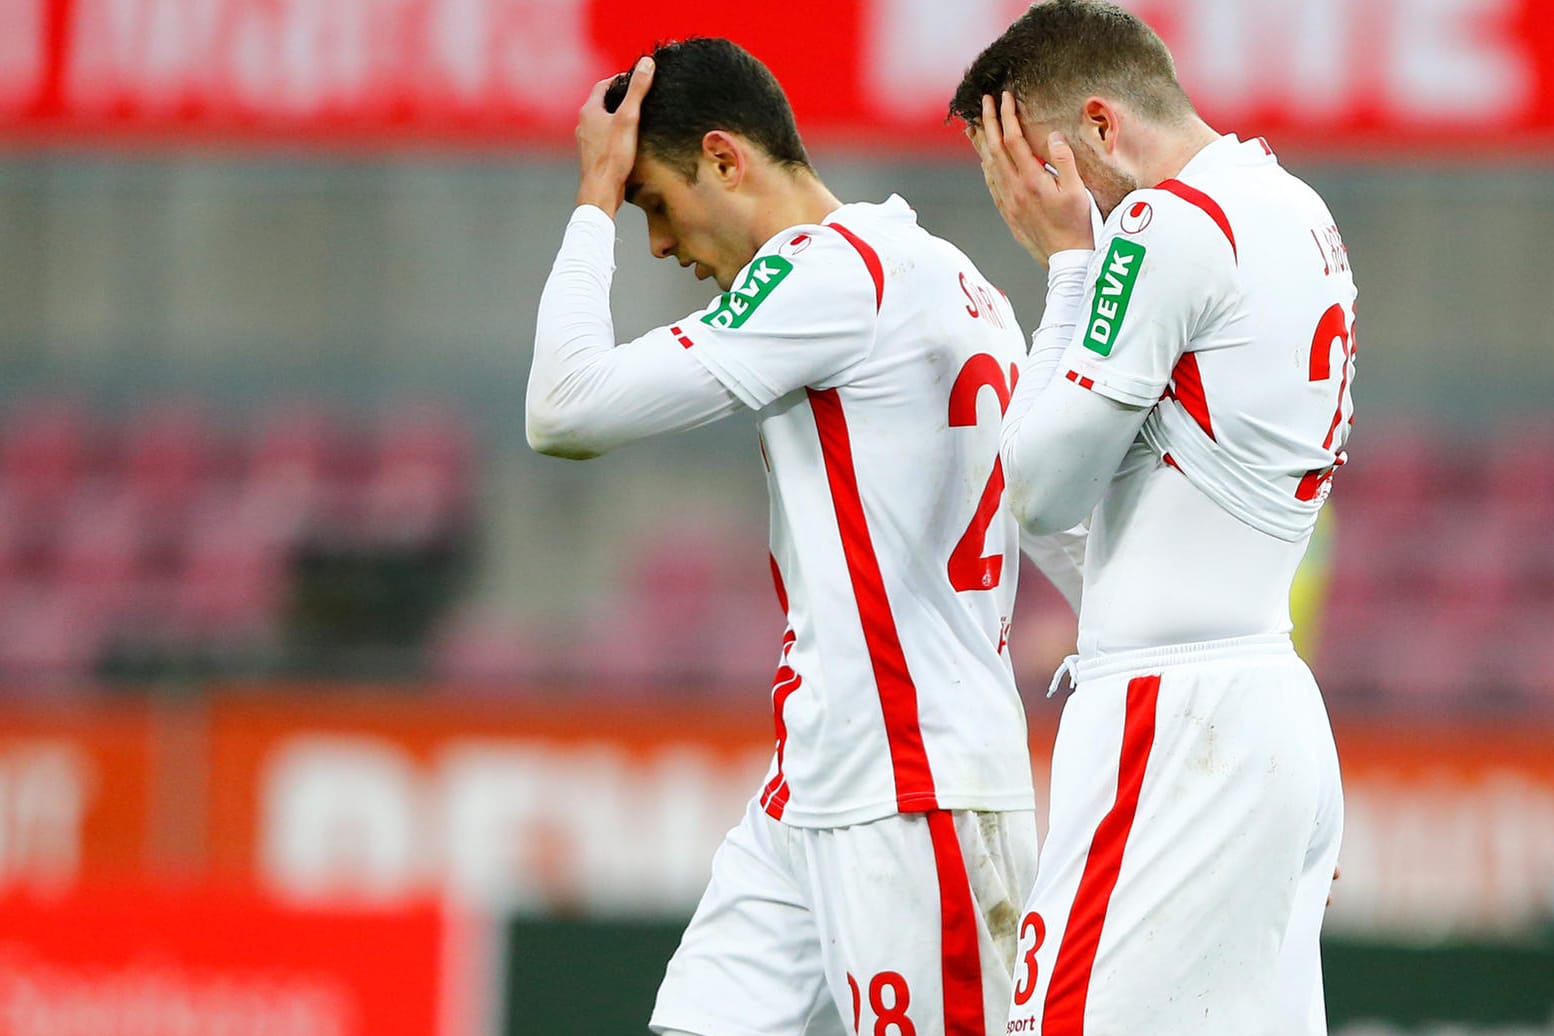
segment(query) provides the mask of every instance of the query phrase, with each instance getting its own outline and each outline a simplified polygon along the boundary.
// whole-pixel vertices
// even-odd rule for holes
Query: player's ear
[[[748,169],[749,156],[743,142],[723,130],[711,130],[704,135],[702,142],[702,166],[709,170],[719,184],[728,188],[737,187],[742,181]]]
[[[1106,99],[1098,96],[1090,96],[1081,107],[1081,127],[1086,134],[1092,136],[1107,150],[1114,149],[1119,120],[1117,108]]]

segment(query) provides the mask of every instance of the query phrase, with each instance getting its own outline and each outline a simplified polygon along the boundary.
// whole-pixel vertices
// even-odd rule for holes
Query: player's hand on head
[[[577,204],[594,204],[613,217],[625,200],[625,182],[636,160],[638,126],[642,101],[653,82],[654,64],[651,58],[643,56],[632,70],[625,95],[613,113],[606,108],[605,97],[616,77],[612,76],[596,83],[580,111],[576,134],[580,166],[580,179]]]
[[[1072,150],[1061,134],[1052,133],[1047,142],[1051,168],[1033,151],[1021,125],[1014,96],[1006,91],[998,101],[988,94],[983,97],[980,130],[970,135],[978,151],[990,195],[1016,240],[1044,266],[1053,252],[1094,247],[1090,213],[1090,198],[1079,175]]]

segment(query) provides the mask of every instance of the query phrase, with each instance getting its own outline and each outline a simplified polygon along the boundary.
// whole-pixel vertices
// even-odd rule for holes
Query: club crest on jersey
[[[800,233],[785,243],[779,250],[784,255],[795,256],[807,249],[814,240],[809,233]]]
[[[1120,221],[1120,228],[1124,233],[1137,234],[1141,232],[1151,223],[1153,216],[1152,206],[1148,202],[1142,201],[1136,201],[1124,213]]]
[[[1108,356],[1125,318],[1138,273],[1146,251],[1143,245],[1121,238],[1114,238],[1103,262],[1095,290],[1094,299],[1083,344],[1092,351],[1102,356]]]
[[[742,282],[730,291],[724,293],[717,307],[700,318],[704,324],[721,328],[737,328],[743,325],[760,305],[775,289],[793,268],[790,261],[778,255],[760,256],[747,272]]]

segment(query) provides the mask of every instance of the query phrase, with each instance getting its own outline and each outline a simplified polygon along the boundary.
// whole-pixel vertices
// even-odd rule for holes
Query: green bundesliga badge
[[[725,293],[716,309],[701,318],[702,323],[719,328],[739,328],[792,270],[792,263],[781,255],[762,256],[750,269],[743,281],[732,290]]]
[[[1139,269],[1146,251],[1143,245],[1120,237],[1114,239],[1107,254],[1096,289],[1088,327],[1083,344],[1092,351],[1102,356],[1108,356],[1125,317]]]

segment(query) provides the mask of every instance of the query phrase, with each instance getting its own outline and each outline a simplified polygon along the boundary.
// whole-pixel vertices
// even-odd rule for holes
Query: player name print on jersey
[[[793,268],[790,261],[780,256],[768,255],[759,258],[749,270],[741,284],[724,294],[718,307],[701,318],[704,323],[719,328],[740,328],[756,309],[775,289]]]
[[[1084,345],[1102,357],[1109,355],[1117,332],[1125,316],[1140,266],[1146,251],[1142,244],[1116,237],[1108,250],[1097,286]]]

